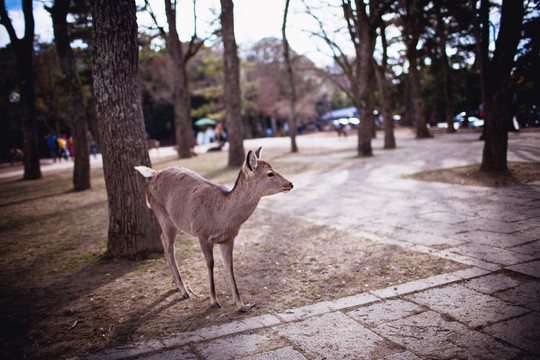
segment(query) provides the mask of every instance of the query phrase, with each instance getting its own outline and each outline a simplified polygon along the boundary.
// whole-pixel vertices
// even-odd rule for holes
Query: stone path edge
[[[259,329],[303,320],[307,318],[332,312],[348,310],[396,297],[479,277],[491,272],[477,267],[471,267],[463,270],[433,276],[426,278],[354,295],[329,301],[325,301],[272,314],[268,314],[199,329],[195,331],[178,333],[160,340],[151,340],[129,344],[115,348],[105,350],[99,353],[75,357],[69,360],[89,360],[124,359],[135,358],[176,348],[192,343],[200,342]]]

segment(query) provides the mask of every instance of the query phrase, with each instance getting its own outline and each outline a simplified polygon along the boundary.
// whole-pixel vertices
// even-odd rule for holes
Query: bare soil
[[[93,169],[92,190],[72,193],[71,170],[66,170],[45,174],[42,180],[22,182],[12,178],[0,180],[0,359],[52,359],[67,358],[135,341],[165,337],[173,333],[182,332],[227,322],[363,292],[459,269],[465,266],[447,260],[382,244],[327,227],[304,222],[259,208],[239,232],[235,248],[235,271],[239,287],[245,303],[256,304],[247,315],[238,313],[232,301],[229,286],[220,261],[216,268],[216,285],[222,309],[211,308],[208,300],[207,271],[197,240],[184,234],[178,235],[176,255],[184,282],[198,295],[182,302],[163,257],[159,253],[149,259],[108,261],[103,258],[106,249],[107,223],[107,200],[103,177],[100,169]],[[209,153],[186,161],[162,159],[155,168],[181,164],[219,183],[232,184],[239,169],[226,169],[226,153]],[[285,176],[294,169],[313,170],[317,164],[280,162],[285,153],[270,150],[271,164]]]

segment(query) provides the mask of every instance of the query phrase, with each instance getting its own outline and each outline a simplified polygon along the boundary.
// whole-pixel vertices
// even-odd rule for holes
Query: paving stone
[[[520,351],[500,343],[490,336],[469,329],[457,322],[444,320],[438,313],[429,311],[392,322],[383,324],[372,329],[374,331],[392,341],[401,345],[411,352],[423,358],[430,359],[491,359],[495,360],[515,358],[519,355]]]
[[[512,305],[489,295],[482,294],[459,285],[455,284],[442,288],[437,288],[431,289],[415,294],[409,295],[408,299],[428,307],[438,312],[449,315],[455,319],[472,327],[489,324],[523,314],[530,311],[524,308]]]
[[[242,332],[256,329],[271,325],[280,323],[279,319],[269,314],[232,322],[200,329],[193,333],[194,336],[199,336],[205,339],[210,339],[218,337]]]
[[[444,258],[450,260],[464,264],[470,265],[475,267],[491,271],[496,271],[500,270],[503,266],[468,256],[460,254],[455,253],[451,251],[453,249],[447,249],[439,252],[437,255]]]
[[[380,360],[422,360],[421,358],[412,353],[408,351],[404,352],[398,353],[382,358],[378,359]]]
[[[452,252],[453,252],[475,258],[492,263],[504,265],[511,265],[533,260],[534,256],[523,254],[486,245],[475,243],[470,243],[446,250]]]
[[[178,359],[187,360],[198,360],[197,356],[184,348],[178,348],[174,349],[165,351],[158,353],[152,354],[147,356],[139,357],[133,360],[174,360]]]
[[[455,276],[456,276],[462,279],[469,279],[488,274],[490,273],[490,271],[483,269],[475,267],[471,267],[471,268],[455,271],[449,274]]]
[[[513,278],[507,275],[503,274],[492,274],[490,275],[484,276],[470,280],[464,283],[464,286],[477,291],[487,294],[492,294],[496,292],[505,290],[516,287],[521,283]]]
[[[516,232],[520,229],[514,226],[511,230],[515,233],[500,233],[487,230],[476,230],[457,234],[451,235],[452,238],[463,242],[471,242],[477,244],[481,244],[498,247],[503,249],[512,247],[531,242],[538,239],[528,234]]]
[[[347,315],[370,326],[376,326],[386,322],[392,321],[417,313],[424,311],[424,309],[416,304],[403,300],[390,300],[359,308],[347,313]]]
[[[362,293],[355,295],[346,297],[331,301],[327,303],[328,307],[332,310],[341,310],[347,308],[363,305],[375,302],[379,300],[378,298],[368,293]]]
[[[338,311],[324,315],[312,317],[297,323],[291,323],[274,327],[280,334],[286,337],[305,353],[310,359],[366,359],[390,355],[400,351],[395,346],[367,329],[358,323]]]
[[[457,277],[449,274],[440,274],[442,275],[437,275],[427,278],[396,285],[392,286],[386,288],[373,291],[371,293],[381,298],[388,298],[406,294],[430,288],[432,287],[446,284],[460,280],[461,279]]]
[[[205,340],[205,338],[199,335],[195,332],[188,332],[172,334],[163,340],[164,345],[169,348],[174,347],[178,347],[187,344],[191,342],[195,342]]]
[[[429,229],[422,231],[404,231],[394,232],[393,237],[416,244],[419,244],[430,247],[435,247],[440,249],[444,249],[458,246],[464,243],[464,241],[459,239],[452,238],[451,235],[452,234],[459,229],[457,228],[452,230],[446,229],[442,229],[440,234],[435,234],[429,233]],[[419,228],[426,228],[427,224],[419,224]]]
[[[524,274],[540,278],[540,260],[536,260],[531,262],[506,267],[507,269]]]
[[[299,352],[295,350],[291,347],[282,348],[262,353],[242,358],[241,360],[306,360],[306,358]]]
[[[327,313],[331,311],[330,304],[329,300],[324,302],[316,303],[317,304],[308,305],[303,307],[290,309],[286,311],[275,314],[283,319],[286,323],[287,322],[298,320],[313,316]]]
[[[517,252],[534,256],[537,258],[540,257],[540,240],[536,240],[536,241],[521,245],[510,248],[510,250]],[[536,228],[536,232],[540,233],[540,229]]]
[[[504,340],[520,348],[525,349],[532,353],[533,355],[540,356],[540,315],[536,313],[532,313],[521,317],[505,321],[501,323],[495,324],[484,329],[485,332],[491,335]]]
[[[243,334],[216,339],[208,342],[197,343],[195,347],[200,354],[207,360],[223,360],[246,356],[266,350],[274,349],[278,345],[284,346],[284,343],[277,334],[273,335],[268,332],[253,334]]]
[[[526,307],[533,310],[540,312],[540,282],[535,281],[533,282],[529,282],[512,289],[497,294],[497,297],[514,304]]]
[[[142,342],[129,344],[118,347],[117,348],[109,349],[99,353],[87,356],[77,357],[76,359],[100,360],[121,359],[138,356],[157,351],[163,348],[163,344],[159,341],[155,340],[151,340]]]

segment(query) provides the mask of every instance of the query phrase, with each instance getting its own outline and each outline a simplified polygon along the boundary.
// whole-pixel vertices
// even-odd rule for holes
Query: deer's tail
[[[153,176],[156,172],[156,170],[150,168],[145,166],[136,166],[135,169],[141,173],[146,179],[148,179]]]
[[[148,181],[156,172],[156,170],[150,168],[145,166],[137,166],[134,168],[144,176],[146,181]],[[149,209],[150,208],[151,210],[151,206],[150,203],[148,199],[148,194],[146,194],[146,203]]]

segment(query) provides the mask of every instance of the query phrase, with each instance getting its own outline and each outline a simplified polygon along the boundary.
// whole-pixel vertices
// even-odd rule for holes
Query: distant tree
[[[187,69],[188,62],[193,58],[203,45],[204,41],[198,38],[196,32],[196,27],[193,35],[186,48],[179,39],[177,23],[176,1],[165,0],[165,9],[169,30],[166,34],[164,28],[158,25],[156,18],[152,11],[148,0],[145,0],[146,8],[154,20],[163,38],[166,40],[168,53],[170,54],[173,64],[172,73],[174,79],[173,83],[173,98],[175,119],[176,135],[176,139],[178,147],[178,154],[180,158],[188,158],[192,156],[192,149],[195,143],[190,111],[191,111],[191,94],[189,90],[189,81]]]
[[[354,49],[354,56],[348,56],[342,48],[329,34],[325,27],[325,23],[308,8],[308,12],[319,22],[320,33],[316,34],[328,45],[333,54],[333,58],[340,72],[330,77],[338,87],[348,95],[358,112],[361,121],[358,132],[358,155],[362,157],[373,155],[371,141],[374,130],[373,111],[374,106],[373,89],[375,81],[373,67],[373,56],[377,35],[376,31],[384,13],[388,10],[393,1],[378,1],[372,0],[367,3],[360,1],[342,0],[342,8],[347,31]]]
[[[440,2],[435,2],[436,31],[439,48],[440,61],[443,77],[443,88],[444,98],[446,106],[445,111],[445,121],[447,125],[447,133],[455,133],[453,117],[453,100],[451,88],[450,65],[446,49],[447,47],[447,28],[444,17],[443,9]]]
[[[481,169],[485,171],[507,171],[508,132],[512,123],[512,115],[510,109],[510,101],[511,97],[509,91],[510,77],[514,63],[514,58],[520,38],[524,13],[524,5],[522,0],[502,0],[500,26],[492,57],[489,52],[490,34],[490,27],[489,14],[491,5],[489,0],[480,0],[481,47],[481,74],[483,90],[484,118],[484,145],[482,157]]]
[[[55,0],[54,6],[49,9],[53,22],[53,27],[55,38],[55,43],[62,73],[62,78],[61,82],[67,97],[67,115],[71,122],[71,127],[73,139],[74,161],[74,165],[73,182],[75,191],[84,190],[90,188],[90,172],[89,149],[87,138],[88,127],[84,99],[77,71],[77,66],[74,54],[71,48],[67,22],[66,18],[69,11],[70,0]]]
[[[138,55],[136,9],[135,0],[95,0],[93,12],[93,42],[94,46],[93,61],[94,87],[97,107],[98,127],[100,135],[109,208],[109,223],[107,253],[115,258],[124,257],[132,257],[162,250],[159,224],[145,203],[145,181],[133,168],[139,165],[151,166],[145,136],[144,123],[137,75],[138,69]]]
[[[287,77],[290,91],[289,112],[289,131],[291,142],[291,152],[298,152],[298,147],[296,141],[297,125],[297,121],[295,108],[296,104],[296,92],[293,73],[293,69],[292,62],[290,56],[290,50],[288,41],[286,35],[286,28],[288,12],[289,8],[290,0],[286,0],[282,26],[282,32],[283,52],[286,66],[287,70]]]
[[[375,60],[373,62],[375,77],[377,81],[380,95],[381,111],[383,118],[384,140],[384,149],[396,149],[396,142],[394,134],[394,125],[390,107],[389,84],[390,81],[387,79],[388,67],[388,43],[386,33],[386,22],[382,20],[379,24],[382,52],[382,57],[380,66]]]
[[[32,0],[22,0],[22,6],[25,22],[25,31],[22,39],[18,38],[6,10],[5,4],[5,0],[0,1],[0,22],[6,29],[16,54],[19,75],[20,99],[22,107],[22,124],[23,140],[24,162],[24,171],[23,180],[30,180],[41,178],[41,173],[39,161],[39,149],[37,133],[37,128],[35,108],[35,95],[33,69],[33,58],[34,24]]]
[[[426,0],[402,0],[403,14],[402,12],[403,32],[404,42],[406,46],[406,55],[409,67],[409,92],[410,110],[412,111],[416,125],[416,138],[426,138],[431,136],[427,127],[427,123],[425,115],[424,106],[421,91],[421,80],[418,65],[418,52],[417,48],[420,37],[425,25],[422,16]]]
[[[233,5],[232,0],[221,0],[221,16],[222,32],[224,47],[224,76],[226,107],[227,112],[226,117],[229,145],[230,144],[228,165],[232,167],[237,167],[242,165],[244,161],[244,148],[243,144],[244,132],[244,125],[242,120],[241,107],[239,61],[237,53],[237,47],[234,32]]]

